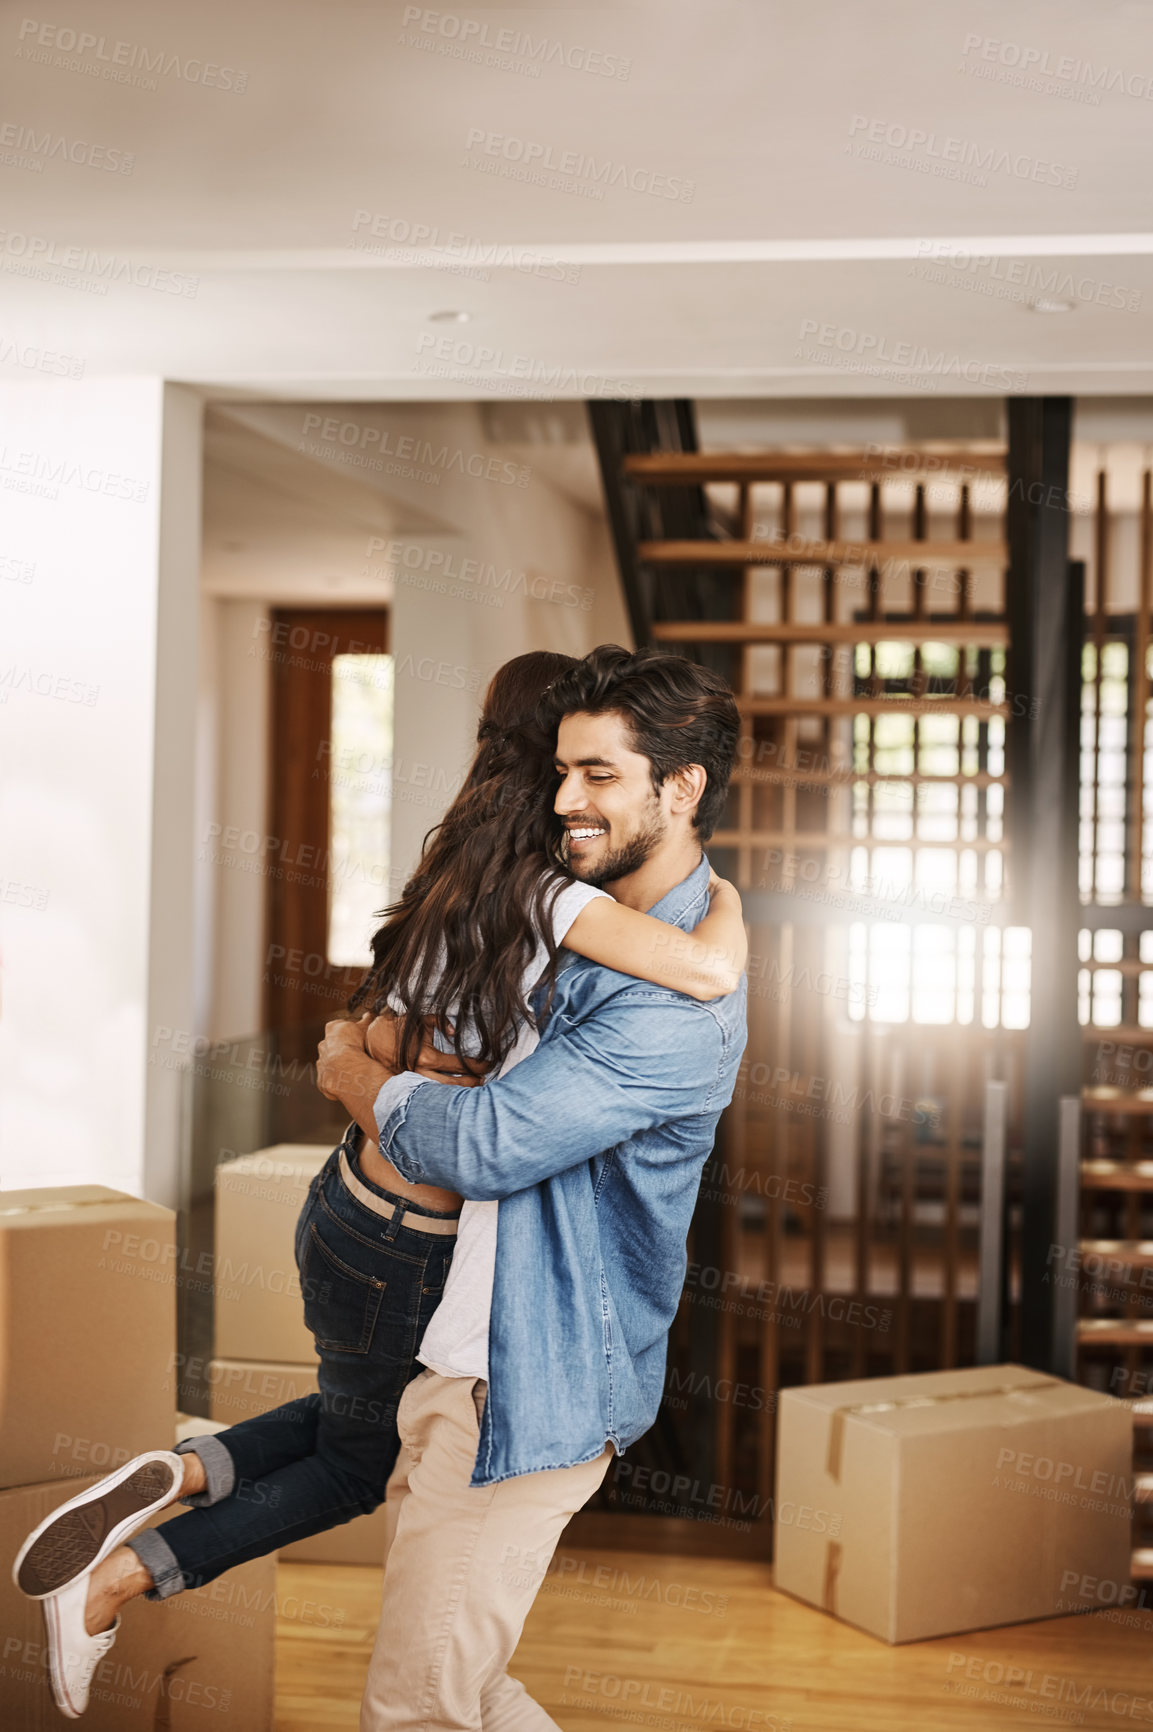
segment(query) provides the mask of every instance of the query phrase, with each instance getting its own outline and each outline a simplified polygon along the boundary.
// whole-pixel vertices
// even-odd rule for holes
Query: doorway
[[[265,1028],[274,1034],[313,1028],[340,1012],[369,962],[369,940],[379,912],[390,899],[388,854],[391,783],[393,688],[387,610],[274,609],[270,615],[271,692],[269,849],[276,851],[267,874],[263,993]]]

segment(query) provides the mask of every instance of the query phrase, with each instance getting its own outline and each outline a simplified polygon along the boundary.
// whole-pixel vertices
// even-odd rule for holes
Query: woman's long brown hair
[[[555,741],[536,721],[536,709],[546,688],[576,665],[573,657],[534,651],[510,660],[493,677],[484,700],[476,755],[462,787],[439,825],[426,837],[421,860],[398,901],[386,910],[372,942],[373,965],[349,1001],[350,1012],[388,1010],[390,993],[402,1006],[397,1057],[406,1068],[414,1065],[424,1034],[422,1018],[453,1019],[455,1051],[463,1059],[462,1040],[470,1026],[479,1049],[470,1055],[495,1066],[506,1056],[529,1013],[523,978],[539,940],[544,942],[548,959],[544,977],[549,999],[555,984],[557,949],[551,930],[551,904],[569,878],[553,853],[558,830],[553,811]]]

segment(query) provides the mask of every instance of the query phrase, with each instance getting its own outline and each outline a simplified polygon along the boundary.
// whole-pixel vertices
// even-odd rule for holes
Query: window
[[[328,959],[333,965],[360,968],[368,963],[370,938],[378,925],[382,903],[388,900],[389,867],[393,728],[393,658],[389,655],[341,654],[333,658],[330,748],[330,810]]]

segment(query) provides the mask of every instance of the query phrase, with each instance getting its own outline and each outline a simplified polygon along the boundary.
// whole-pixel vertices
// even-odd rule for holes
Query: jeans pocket
[[[369,1353],[388,1283],[353,1267],[321,1235],[315,1218],[302,1222],[300,1268],[305,1324],[314,1336],[318,1349],[361,1354]]]

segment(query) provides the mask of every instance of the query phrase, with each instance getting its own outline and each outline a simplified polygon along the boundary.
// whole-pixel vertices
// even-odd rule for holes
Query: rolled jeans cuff
[[[145,1598],[152,1600],[163,1600],[182,1591],[187,1585],[184,1572],[169,1545],[162,1537],[161,1529],[147,1529],[124,1542],[134,1552],[151,1575],[154,1586],[145,1592]]]
[[[236,1484],[235,1464],[227,1448],[215,1434],[207,1434],[184,1440],[175,1446],[175,1453],[196,1453],[202,1461],[206,1478],[206,1490],[180,1498],[180,1502],[189,1507],[211,1506],[232,1494]]]

